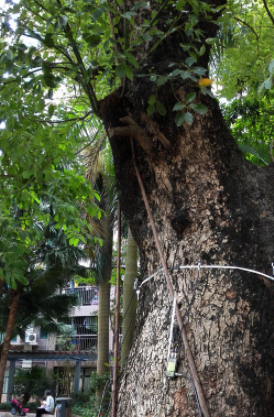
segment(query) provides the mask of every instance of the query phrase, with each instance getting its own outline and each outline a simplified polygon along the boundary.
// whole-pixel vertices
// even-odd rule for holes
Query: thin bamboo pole
[[[117,413],[117,405],[118,383],[118,365],[119,343],[119,315],[120,293],[120,265],[121,243],[121,213],[120,202],[118,205],[118,230],[117,253],[117,271],[116,294],[115,318],[114,341],[114,349],[113,370],[113,374],[112,397],[112,411],[111,416],[116,417]]]

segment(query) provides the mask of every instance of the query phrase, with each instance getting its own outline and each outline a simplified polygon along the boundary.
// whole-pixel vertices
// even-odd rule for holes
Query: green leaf
[[[219,38],[216,37],[212,38],[208,38],[206,39],[206,43],[211,45],[215,43],[218,39]]]
[[[156,96],[155,95],[151,95],[148,100],[148,104],[152,104],[151,105],[155,103],[156,101]]]
[[[176,126],[180,127],[183,123],[185,120],[185,113],[182,111],[178,111],[175,117],[175,120]]]
[[[271,78],[268,78],[268,79],[264,81],[264,87],[268,90],[270,90],[272,87],[273,83]]]
[[[186,114],[185,112],[185,120],[187,124],[191,125],[193,121],[193,115],[191,113],[187,112]]]
[[[269,71],[271,75],[274,73],[274,61],[271,61],[271,62],[268,67]]]
[[[184,0],[178,0],[175,7],[176,7],[177,10],[183,10],[185,9],[186,1]]]
[[[61,29],[65,27],[66,26],[68,22],[68,18],[64,15],[63,16],[59,16],[57,20],[57,24],[59,29]]]
[[[185,105],[183,103],[179,103],[179,102],[175,104],[173,108],[173,111],[183,110],[181,109],[185,108]]]
[[[132,64],[136,69],[139,68],[139,65],[135,57],[131,54],[127,52],[126,54],[125,52],[125,55],[130,64]]]
[[[164,103],[162,103],[158,101],[157,101],[156,105],[156,109],[160,115],[165,116],[166,114],[166,110],[163,104]]]
[[[191,104],[190,106],[195,112],[199,114],[203,114],[207,113],[208,109],[205,105],[201,104]]]
[[[207,71],[205,68],[200,67],[197,67],[193,68],[194,73],[198,75],[205,75]]]
[[[196,97],[196,93],[195,92],[191,92],[187,94],[186,98],[186,102],[189,103],[193,101]]]
[[[54,112],[55,106],[52,104],[51,103],[48,109],[49,118],[51,118]]]
[[[90,47],[94,47],[98,46],[101,42],[101,36],[100,36],[97,34],[90,34],[85,40],[87,41]]]
[[[154,113],[155,109],[155,104],[149,104],[148,109],[147,107],[147,112],[148,116],[150,116]]]
[[[126,71],[125,67],[121,64],[119,65],[115,68],[115,72],[117,77],[122,78],[125,76],[126,72]]]
[[[94,192],[94,196],[100,203],[101,199],[101,198],[99,194],[95,191]]]
[[[201,56],[205,54],[204,53],[206,52],[206,46],[204,45],[202,45],[199,51],[199,55]]]
[[[12,61],[13,59],[13,53],[11,49],[8,49],[6,52],[6,56],[8,59],[8,60]]]
[[[49,47],[54,47],[55,43],[54,44],[53,34],[51,33],[47,33],[43,41],[44,44]]]
[[[157,86],[160,86],[166,83],[168,79],[168,78],[164,76],[160,76],[159,78],[158,76],[157,82]]]
[[[209,89],[205,88],[201,88],[200,90],[203,95],[207,95],[213,98],[215,98],[214,95]]]
[[[186,58],[185,62],[188,67],[192,66],[195,62],[196,64],[196,59],[194,57],[190,56],[191,57]]]
[[[131,81],[133,78],[133,71],[131,67],[127,65],[125,65],[125,69],[126,77],[130,79]]]

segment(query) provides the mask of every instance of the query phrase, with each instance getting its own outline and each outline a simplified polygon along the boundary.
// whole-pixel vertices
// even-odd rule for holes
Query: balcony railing
[[[98,305],[98,287],[92,287],[86,286],[88,287],[79,287],[71,289],[63,289],[62,292],[66,294],[76,294],[78,297],[80,306],[81,305]]]
[[[56,340],[56,349],[54,349],[58,351],[63,350],[71,351],[73,350],[82,351],[97,351],[97,335],[91,336],[79,336],[75,335],[77,336],[66,337],[68,338],[61,337],[57,337]]]

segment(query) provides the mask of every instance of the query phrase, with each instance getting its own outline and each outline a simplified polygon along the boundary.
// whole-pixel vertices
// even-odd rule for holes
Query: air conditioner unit
[[[36,333],[30,332],[26,332],[25,335],[25,343],[32,344],[37,344],[37,337]]]

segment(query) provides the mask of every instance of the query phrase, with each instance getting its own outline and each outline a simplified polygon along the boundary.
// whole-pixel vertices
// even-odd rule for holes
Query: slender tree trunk
[[[10,345],[10,341],[11,341],[15,323],[17,310],[20,297],[20,292],[16,291],[12,293],[10,310],[6,331],[5,340],[4,340],[1,352],[0,365],[0,400],[1,400],[3,388],[5,371],[8,358],[8,356]]]
[[[130,229],[128,231],[128,238],[127,251],[126,266],[123,285],[123,312],[124,316],[123,325],[123,342],[121,354],[121,363],[122,367],[123,367],[130,349],[133,339],[134,330],[135,326],[135,321],[136,295],[133,291],[133,286],[135,278],[137,278],[137,245],[132,236]]]
[[[106,231],[107,236],[104,240],[104,259],[102,275],[102,280],[99,284],[99,295],[98,318],[98,344],[97,373],[102,376],[105,372],[109,372],[109,326],[110,304],[110,286],[109,282],[111,278],[112,262],[112,237],[113,233],[109,225],[109,220],[107,216],[102,219],[103,227]]]

